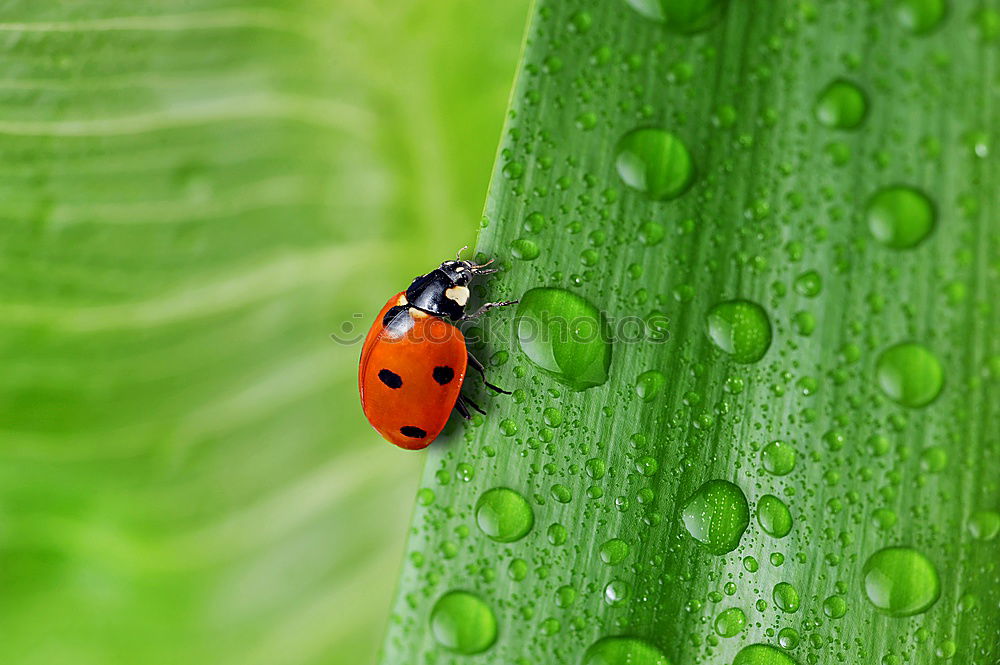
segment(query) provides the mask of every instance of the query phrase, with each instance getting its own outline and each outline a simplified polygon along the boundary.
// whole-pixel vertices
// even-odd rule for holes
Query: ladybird
[[[466,419],[471,418],[469,408],[486,413],[461,391],[468,366],[479,373],[485,386],[499,393],[511,394],[486,380],[484,367],[467,348],[464,336],[454,323],[475,319],[491,309],[514,304],[518,301],[488,302],[469,315],[465,310],[470,294],[469,285],[473,278],[497,272],[486,267],[493,261],[480,265],[460,259],[461,250],[456,259],[443,262],[437,269],[415,278],[407,289],[391,297],[379,313],[363,344],[359,369],[359,391],[363,410],[370,423],[388,441],[404,449],[415,450],[425,448],[440,434],[453,409]]]

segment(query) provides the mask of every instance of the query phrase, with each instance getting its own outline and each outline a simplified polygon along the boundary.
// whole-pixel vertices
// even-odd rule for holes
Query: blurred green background
[[[251,664],[372,663],[388,613],[422,458],[390,447],[363,420],[356,393],[357,346],[338,346],[328,337],[346,322],[362,333],[386,297],[474,238],[515,66],[528,2],[297,0],[280,3],[246,0],[78,0],[69,4],[11,0],[0,15],[0,219],[0,662],[24,664],[182,663]]]

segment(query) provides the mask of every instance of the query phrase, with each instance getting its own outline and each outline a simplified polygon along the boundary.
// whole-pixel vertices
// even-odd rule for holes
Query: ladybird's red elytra
[[[454,323],[475,318],[493,308],[513,304],[517,301],[487,303],[471,314],[465,312],[471,279],[497,271],[457,258],[443,263],[436,269],[414,279],[408,289],[391,297],[378,314],[363,344],[359,368],[359,391],[363,410],[370,423],[386,440],[404,449],[415,450],[425,448],[441,433],[453,409],[469,419],[469,407],[483,411],[460,391],[469,365],[482,375],[484,384],[497,392],[507,392],[487,382],[482,364],[468,351],[464,336]]]

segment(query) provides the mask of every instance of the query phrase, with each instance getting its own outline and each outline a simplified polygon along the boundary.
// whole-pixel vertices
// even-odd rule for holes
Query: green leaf
[[[359,412],[356,381],[359,344],[334,344],[330,333],[356,338],[380,306],[371,295],[397,292],[399,276],[424,272],[426,256],[454,253],[476,228],[523,27],[525,1],[478,7],[454,0],[373,6],[370,2],[184,0],[170,1],[4,2],[0,26],[4,71],[0,85],[0,591],[0,662],[33,665],[140,663],[292,664],[373,661],[401,552],[421,461],[381,442]]]
[[[477,249],[504,269],[477,295],[492,300],[526,297],[515,311],[495,310],[482,325],[489,380],[515,391],[510,398],[467,387],[489,412],[431,446],[422,486],[436,498],[418,506],[381,661],[387,665],[458,662],[603,664],[644,663],[878,663],[989,662],[1000,656],[1000,400],[997,221],[999,200],[996,7],[944,2],[708,2],[539,0],[533,11]],[[608,376],[581,386],[560,380],[561,356],[540,351],[568,345],[561,357],[575,360],[596,338],[524,336],[521,323],[538,308],[536,288],[599,313],[611,333]],[[496,640],[478,657],[462,660],[435,636],[429,617],[436,601],[455,590],[477,597],[496,616]],[[532,530],[498,542],[477,525],[475,507],[484,493],[499,487],[519,493],[532,508]],[[538,330],[573,330],[575,304],[560,329],[549,306]]]

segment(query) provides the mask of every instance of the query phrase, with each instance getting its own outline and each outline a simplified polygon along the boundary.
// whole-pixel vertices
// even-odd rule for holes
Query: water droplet
[[[876,366],[876,377],[879,385],[890,398],[902,405],[915,408],[927,405],[937,397],[943,387],[943,370],[937,357],[925,347],[916,343],[901,343],[887,349],[879,356]]]
[[[823,603],[823,609],[824,613],[827,617],[836,619],[841,618],[846,614],[847,608],[847,604],[843,597],[838,595],[834,595],[826,598]]]
[[[755,557],[751,556],[746,556],[743,560],[743,565],[746,570],[751,573],[756,573],[759,569],[759,563]]]
[[[742,609],[733,607],[723,611],[716,617],[714,625],[716,633],[722,637],[734,637],[745,630],[747,620],[745,614]]]
[[[605,637],[592,644],[586,651],[580,665],[670,665],[670,661],[658,648],[648,642],[635,638],[620,636],[614,637]]]
[[[794,288],[798,294],[808,297],[816,297],[822,291],[822,279],[819,273],[814,270],[810,270],[799,275],[794,282]]]
[[[978,511],[973,513],[970,517],[968,525],[969,530],[974,539],[984,541],[992,541],[1000,532],[1000,514],[994,511]]]
[[[780,582],[774,586],[772,595],[774,603],[778,608],[787,613],[794,613],[799,609],[800,603],[800,599],[797,589],[791,584],[784,582]]]
[[[529,503],[522,495],[511,489],[503,487],[497,487],[484,492],[477,501],[475,511],[477,524],[482,532],[496,542],[514,542],[525,536],[532,528],[534,521],[533,511]]]
[[[510,245],[511,251],[511,255],[515,258],[521,260],[530,261],[536,259],[541,254],[538,245],[532,240],[524,238],[520,238],[512,241]]]
[[[464,654],[475,654],[486,650],[495,642],[497,635],[497,627],[496,618],[492,610],[484,601],[474,594],[463,591],[451,591],[440,597],[434,605],[430,615],[431,630],[436,641],[445,648]]]
[[[651,402],[660,392],[666,383],[666,377],[660,372],[656,370],[649,370],[639,375],[636,380],[635,385],[635,393],[645,402]]]
[[[921,553],[909,547],[887,547],[872,554],[863,566],[863,588],[868,599],[882,613],[896,617],[908,616],[924,612],[934,604],[940,595],[940,584],[938,574],[934,564]]]
[[[930,199],[917,189],[905,186],[891,186],[878,191],[868,201],[865,213],[869,230],[875,238],[885,246],[896,249],[904,249],[914,247],[927,237],[935,225],[935,209]]]
[[[604,598],[606,603],[612,606],[618,606],[625,602],[628,598],[631,590],[629,584],[623,580],[619,579],[613,579],[604,587]]]
[[[547,538],[550,543],[555,546],[561,546],[568,540],[568,533],[565,527],[558,523],[552,523],[547,530]]]
[[[945,0],[895,0],[895,14],[898,21],[904,28],[915,34],[924,34],[930,32],[943,21],[946,11]]]
[[[790,650],[798,646],[800,639],[800,635],[795,629],[788,627],[781,629],[778,633],[778,638],[779,644],[782,648]]]
[[[565,585],[556,590],[556,603],[558,607],[563,608],[569,607],[575,602],[577,595],[576,589],[569,585]]]
[[[528,564],[524,559],[518,558],[514,558],[510,563],[508,567],[508,576],[515,581],[521,581],[527,576],[528,570]]]
[[[417,493],[417,501],[420,506],[428,506],[434,503],[436,496],[434,491],[429,488],[421,488]]]
[[[765,446],[761,452],[761,459],[762,465],[767,472],[773,475],[781,476],[786,475],[791,472],[794,468],[796,460],[796,453],[794,447],[784,441],[776,440]]]
[[[772,336],[770,323],[767,314],[758,304],[745,300],[733,300],[716,304],[708,312],[706,319],[707,334],[716,346],[729,355],[738,363],[751,363],[760,360],[769,348]]]
[[[788,508],[782,500],[772,495],[764,495],[757,502],[757,520],[763,531],[774,538],[781,538],[787,535],[792,527],[792,518]]]
[[[630,6],[645,17],[664,23],[668,29],[687,34],[701,32],[713,26],[721,17],[729,0],[625,0]]]
[[[555,408],[549,407],[544,409],[543,414],[543,421],[550,427],[559,427],[563,421],[563,415],[561,411]]]
[[[625,184],[655,200],[666,200],[676,198],[686,191],[693,181],[694,171],[691,156],[685,144],[675,135],[665,130],[653,128],[632,130],[619,141],[615,161],[617,172]]]
[[[536,287],[523,295],[515,317],[515,327],[521,349],[536,366],[558,381],[576,391],[603,384],[607,380],[612,352],[612,347],[604,315],[593,305],[576,294],[562,289]]]
[[[797,665],[796,661],[783,652],[769,645],[759,644],[753,644],[745,647],[739,651],[733,661],[733,665]]]
[[[864,119],[867,112],[867,102],[863,91],[857,85],[845,80],[839,79],[830,83],[819,95],[814,110],[815,116],[820,123],[829,127],[841,129],[850,129],[858,127]]]
[[[608,565],[616,565],[622,562],[627,556],[629,552],[629,546],[622,540],[617,538],[608,540],[601,545],[599,549],[599,555],[602,561]]]
[[[560,484],[552,485],[551,494],[554,499],[560,503],[569,503],[572,499],[572,492],[567,486]]]
[[[707,549],[716,554],[726,554],[736,548],[749,523],[749,508],[745,495],[737,485],[724,480],[712,480],[703,484],[688,500],[683,509],[682,517],[684,525],[689,534]]]

